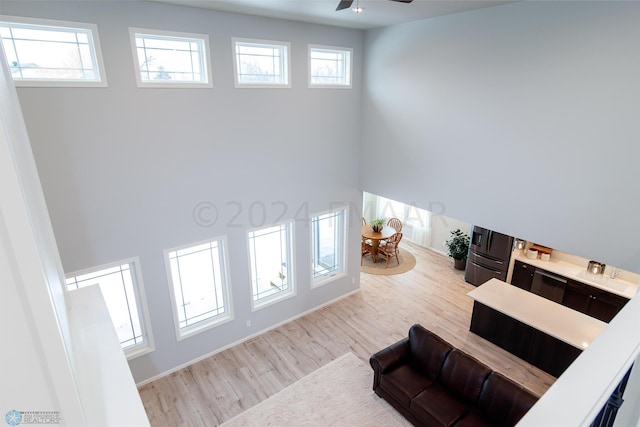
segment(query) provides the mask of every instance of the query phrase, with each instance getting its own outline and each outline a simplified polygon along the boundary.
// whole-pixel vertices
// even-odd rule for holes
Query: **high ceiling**
[[[411,3],[403,3],[386,0],[357,0],[364,12],[356,13],[350,9],[335,11],[339,0],[152,0],[154,1],[224,11],[271,17],[360,29],[368,29],[385,26],[488,7],[512,2],[515,0],[415,0]]]

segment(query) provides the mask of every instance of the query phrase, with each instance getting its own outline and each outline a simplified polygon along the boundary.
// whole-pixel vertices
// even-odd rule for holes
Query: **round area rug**
[[[361,272],[370,274],[385,275],[393,275],[407,272],[414,268],[416,264],[416,258],[411,252],[401,245],[399,253],[400,265],[397,264],[395,257],[389,259],[389,265],[387,269],[385,266],[386,261],[383,257],[379,256],[376,263],[373,263],[371,256],[367,255],[362,260]]]

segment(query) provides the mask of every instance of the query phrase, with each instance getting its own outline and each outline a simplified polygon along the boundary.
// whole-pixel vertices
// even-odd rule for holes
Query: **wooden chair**
[[[367,225],[367,222],[365,218],[363,216],[362,219],[362,224],[363,226]]]
[[[390,218],[387,223],[387,225],[388,225],[395,229],[397,233],[400,233],[402,230],[403,225],[402,224],[401,220],[400,220],[397,218]]]
[[[362,239],[361,248],[361,264],[362,266],[362,261],[364,257],[368,254],[372,256],[373,259],[373,247],[371,243],[364,239]]]
[[[385,245],[378,247],[378,253],[384,256],[386,260],[386,268],[388,268],[388,264],[389,258],[395,257],[399,266],[399,260],[398,256],[399,250],[398,246],[403,236],[403,233],[397,233],[387,239]]]
[[[390,218],[387,223],[387,225],[395,229],[396,233],[400,233],[402,229],[403,225],[401,221],[397,218],[393,217],[395,218]],[[385,246],[387,242],[386,240],[382,241],[381,240],[380,246]]]

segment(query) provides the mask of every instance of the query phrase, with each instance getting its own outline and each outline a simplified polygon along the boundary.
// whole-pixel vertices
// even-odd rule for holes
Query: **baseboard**
[[[327,306],[335,303],[345,298],[360,292],[360,288],[357,289],[345,294],[325,303],[315,307],[283,321],[268,327],[232,343],[222,347],[204,355],[198,357],[192,360],[135,384],[138,388],[185,368],[200,361],[240,344],[244,343],[257,337],[267,332],[299,318],[319,310]]]

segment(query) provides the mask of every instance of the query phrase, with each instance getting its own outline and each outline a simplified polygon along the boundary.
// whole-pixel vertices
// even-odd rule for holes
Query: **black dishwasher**
[[[534,275],[531,287],[531,292],[550,300],[554,301],[558,303],[562,303],[566,286],[567,286],[567,279],[561,276],[558,276],[540,269],[536,269]]]

